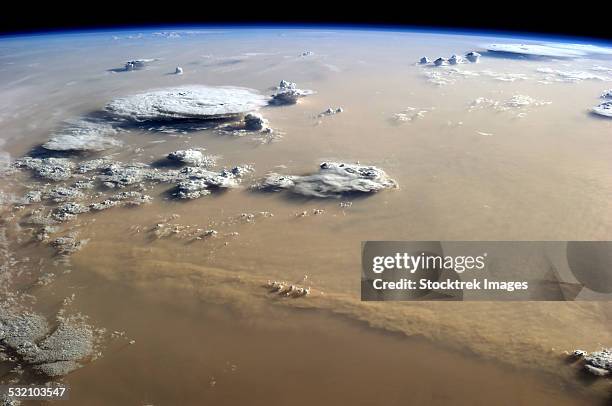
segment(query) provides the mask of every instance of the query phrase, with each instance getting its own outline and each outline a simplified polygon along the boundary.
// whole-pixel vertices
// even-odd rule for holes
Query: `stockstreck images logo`
[[[528,242],[508,241],[485,242],[461,241],[367,241],[362,244],[362,301],[410,300],[480,300],[495,301],[499,300],[532,301],[604,300],[612,300],[612,243],[591,241],[532,241]]]

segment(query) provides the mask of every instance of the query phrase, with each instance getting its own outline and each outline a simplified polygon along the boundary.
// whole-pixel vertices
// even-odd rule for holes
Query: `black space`
[[[396,26],[426,28],[466,29],[515,32],[523,34],[534,33],[573,37],[577,36],[612,40],[612,27],[605,3],[568,7],[561,2],[556,2],[550,5],[539,5],[536,0],[526,5],[513,1],[500,1],[490,2],[486,5],[466,6],[464,0],[453,6],[441,1],[423,0],[419,3],[408,1],[397,3],[374,1],[361,5],[357,0],[348,5],[333,1],[312,1],[288,2],[282,5],[252,2],[247,4],[225,0],[225,10],[210,6],[213,2],[204,0],[196,7],[180,0],[166,1],[162,2],[134,3],[127,1],[81,3],[79,7],[52,4],[35,6],[31,3],[12,2],[13,10],[0,13],[0,34],[7,34],[67,30],[128,27],[154,25],[242,24],[249,25],[271,24],[284,25],[345,25]]]

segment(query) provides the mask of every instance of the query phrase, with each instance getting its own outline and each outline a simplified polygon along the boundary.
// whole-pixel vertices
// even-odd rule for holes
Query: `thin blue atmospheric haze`
[[[502,30],[475,29],[446,27],[433,27],[389,25],[355,24],[271,24],[267,23],[237,24],[229,23],[227,24],[204,24],[200,25],[188,24],[129,26],[106,26],[93,28],[48,30],[44,31],[26,31],[2,34],[0,39],[73,35],[97,35],[117,33],[135,33],[162,31],[209,30],[268,30],[272,31],[281,30],[299,30],[316,31],[322,29],[340,31],[385,32],[453,35],[501,38],[511,40],[526,40],[536,42],[540,41],[597,45],[608,47],[612,47],[612,41],[599,38],[575,36],[570,35],[531,33]]]

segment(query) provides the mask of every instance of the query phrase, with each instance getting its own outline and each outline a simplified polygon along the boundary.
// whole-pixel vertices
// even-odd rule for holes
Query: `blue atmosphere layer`
[[[113,33],[138,33],[144,31],[152,31],[218,29],[247,30],[251,29],[272,30],[294,29],[301,30],[314,30],[327,29],[343,31],[365,31],[438,34],[470,36],[482,36],[499,37],[517,40],[522,39],[533,41],[542,41],[612,46],[612,41],[595,38],[519,32],[496,30],[473,29],[444,27],[433,27],[386,25],[311,24],[212,24],[194,25],[190,24],[180,25],[160,25],[101,27],[89,29],[80,29],[20,32],[2,35],[0,38],[30,37],[72,35],[95,35]]]

